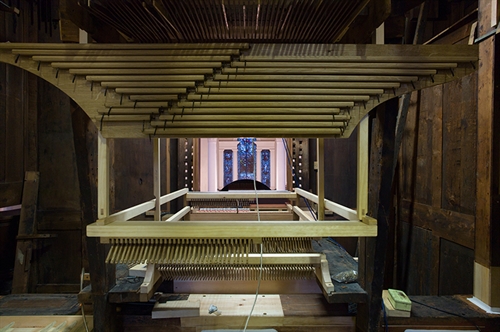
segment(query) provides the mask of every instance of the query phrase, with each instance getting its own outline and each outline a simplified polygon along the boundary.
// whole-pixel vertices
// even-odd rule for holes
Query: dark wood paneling
[[[474,248],[474,224],[475,220],[474,216],[463,214],[448,210],[436,208],[423,204],[417,203],[412,203],[406,199],[401,202],[401,219],[414,225],[427,229],[432,230],[434,234],[472,249]]]
[[[73,139],[73,135],[71,123],[70,104],[69,97],[53,86],[42,81],[39,87],[39,97],[40,103],[38,127],[39,129],[39,143],[38,147],[39,151],[40,186],[39,209],[44,210],[59,209],[63,208],[67,209],[76,210],[80,210],[80,194],[78,178],[76,168],[76,160]]]
[[[325,198],[351,208],[356,208],[356,196],[357,174],[356,170],[357,156],[357,127],[348,139],[325,139]]]
[[[39,240],[37,244],[37,249],[34,257],[36,260],[38,269],[37,273],[38,279],[38,285],[51,284],[78,284],[80,280],[81,266],[81,254],[82,250],[81,245],[81,233],[79,230],[75,231],[64,231],[52,230],[49,232],[57,237],[44,240]],[[38,291],[42,288],[37,287]]]
[[[419,92],[413,92],[411,96],[409,108],[401,146],[400,149],[400,193],[403,198],[412,200],[414,195],[414,178],[416,175],[415,161],[417,160],[418,139],[419,126],[420,124],[419,119],[420,109],[418,101]]]
[[[154,198],[153,187],[153,156],[152,152],[153,142],[148,139],[113,139],[112,162],[112,166],[111,197],[114,197],[110,203],[111,213],[125,209]]]
[[[2,207],[21,204],[23,181],[17,181],[19,182],[0,183],[0,207]]]
[[[477,144],[476,134],[477,130],[476,120],[477,98],[476,88],[477,82],[477,75],[473,74],[462,79],[454,81],[444,85],[443,98],[443,189],[442,208],[468,214],[474,214],[476,185],[475,181],[476,157],[475,151]]]
[[[441,241],[440,260],[439,277],[439,295],[472,294],[473,290],[474,255],[473,249],[468,248],[442,238]]]
[[[432,203],[432,164],[433,130],[433,120],[435,109],[436,99],[439,95],[435,96],[434,90],[427,89],[419,93],[420,104],[419,107],[419,116],[418,131],[413,134],[417,136],[418,143],[416,148],[417,154],[413,167],[416,167],[416,174],[414,190],[415,190],[415,194],[414,199],[421,203],[431,205]],[[436,105],[438,108],[439,106],[440,99]]]
[[[403,290],[410,295],[438,295],[439,261],[439,238],[430,231],[404,222],[400,224],[400,237],[398,263],[399,270],[398,281],[399,288]]]

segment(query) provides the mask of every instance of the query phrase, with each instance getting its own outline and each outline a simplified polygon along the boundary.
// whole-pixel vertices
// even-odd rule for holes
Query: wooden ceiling
[[[115,28],[127,41],[137,43],[159,43],[184,42],[188,43],[209,42],[229,42],[324,43],[334,43],[340,40],[352,22],[371,0],[185,0],[181,1],[177,0],[91,0],[80,6],[86,6],[91,15]]]

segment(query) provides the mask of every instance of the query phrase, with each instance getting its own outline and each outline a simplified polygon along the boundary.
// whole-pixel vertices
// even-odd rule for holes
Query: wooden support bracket
[[[157,269],[155,264],[147,264],[147,267],[145,277],[141,286],[140,287],[140,301],[143,302],[147,302],[151,298],[152,294],[154,291],[154,287],[156,283],[161,277],[160,273]]]
[[[334,286],[332,282],[330,273],[327,259],[325,254],[321,254],[321,258],[319,266],[316,267],[316,274],[318,282],[322,288],[323,293],[327,296],[327,297],[333,293],[334,293]]]

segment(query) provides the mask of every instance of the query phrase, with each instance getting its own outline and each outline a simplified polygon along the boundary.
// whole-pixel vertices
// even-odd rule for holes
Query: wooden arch
[[[356,45],[324,44],[250,44],[240,43],[200,44],[45,44],[1,43],[0,48],[0,61],[25,69],[58,87],[80,105],[100,130],[103,136],[108,138],[145,137],[348,137],[363,117],[380,103],[405,93],[457,79],[474,71],[478,60],[478,45]]]

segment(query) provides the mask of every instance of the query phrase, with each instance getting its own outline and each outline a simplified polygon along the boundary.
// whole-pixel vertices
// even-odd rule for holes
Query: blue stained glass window
[[[270,169],[270,150],[264,148],[261,152],[261,182],[265,184],[266,186],[270,187],[270,174],[271,176]]]
[[[224,186],[225,186],[233,181],[233,151],[231,150],[225,150],[224,149],[223,154],[224,162],[223,160],[224,169]]]
[[[254,164],[256,161],[256,143],[255,145],[256,138],[238,138],[239,142],[237,146],[238,150],[238,179],[254,179]]]

